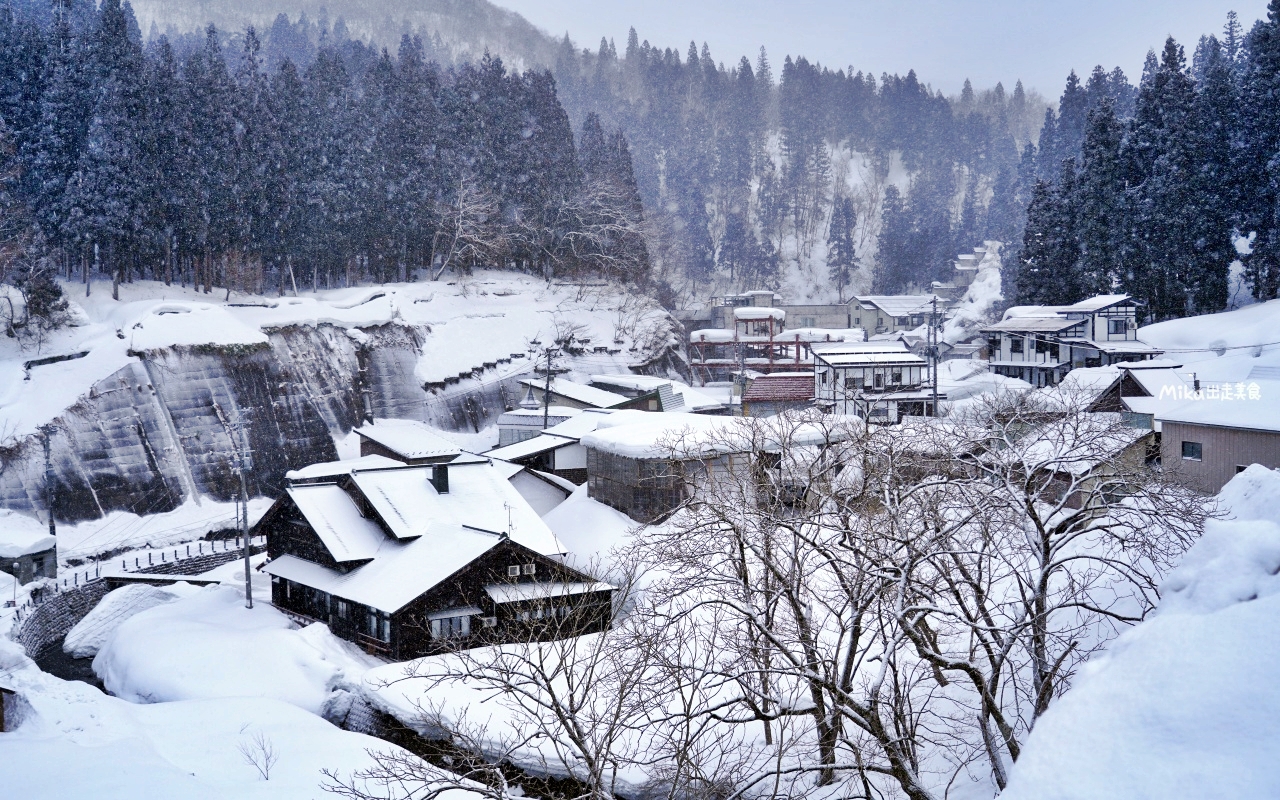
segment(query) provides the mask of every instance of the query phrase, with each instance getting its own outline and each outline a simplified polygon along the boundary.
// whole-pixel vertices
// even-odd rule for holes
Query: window
[[[906,316],[895,317],[895,324],[904,327],[910,325],[910,318]]]
[[[1124,334],[1126,331],[1126,319],[1108,319],[1108,333],[1113,335],[1118,334]]]
[[[1238,474],[1246,470],[1248,466],[1244,465],[1236,465],[1235,471],[1237,475]]]
[[[801,327],[812,328],[816,327],[816,318],[812,317],[801,317]]]
[[[390,624],[390,616],[383,612],[369,610],[366,618],[368,635],[383,642],[390,642],[391,637]]]
[[[853,320],[853,325],[858,326],[862,325],[861,324],[861,320],[860,316],[858,317],[854,317]]]
[[[350,618],[350,604],[344,600],[339,599],[335,601],[335,613],[338,618],[345,620]]]
[[[884,376],[880,373],[876,373],[874,376],[874,384],[875,388],[883,388]]]
[[[1022,337],[1012,337],[1010,340],[1010,353],[1022,353],[1024,341]]]
[[[998,337],[990,337],[988,340],[987,345],[992,357],[995,358],[999,353],[1001,349],[1001,339]]]
[[[894,384],[902,384],[902,374],[901,370],[894,370],[891,374],[891,382]]]
[[[527,575],[532,575],[536,574],[536,564],[531,563],[523,565],[522,570],[522,574]]]
[[[1203,450],[1202,443],[1184,440],[1181,444],[1181,452],[1183,460],[1202,461],[1202,454]]]
[[[857,376],[847,376],[845,379],[845,388],[848,390],[862,390],[864,383],[864,378]]]
[[[888,417],[888,406],[874,406],[869,411],[869,416],[874,417]]]
[[[912,315],[910,323],[913,326],[917,326],[922,325],[924,321],[922,315]]]
[[[520,565],[509,565],[507,568],[507,573],[508,577],[518,577],[520,574]]]
[[[454,616],[431,620],[432,638],[438,640],[450,638],[466,637],[470,635],[470,616]]]

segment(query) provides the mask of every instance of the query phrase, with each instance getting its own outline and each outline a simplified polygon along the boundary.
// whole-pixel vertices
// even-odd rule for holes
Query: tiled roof
[[[743,402],[803,402],[814,399],[815,385],[813,373],[802,375],[767,375],[754,379],[743,394]]]

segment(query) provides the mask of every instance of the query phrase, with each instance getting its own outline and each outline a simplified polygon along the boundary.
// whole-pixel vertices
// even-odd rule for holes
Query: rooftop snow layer
[[[449,492],[439,494],[429,480],[434,466],[427,465],[355,472],[352,478],[363,496],[369,501],[396,537],[403,539],[424,536],[437,527],[461,525],[488,531],[508,532],[514,541],[540,553],[549,554],[562,552],[562,548],[548,528],[509,482],[509,475],[494,462],[486,460],[480,463],[449,466]]]
[[[550,391],[553,396],[558,395],[597,408],[609,408],[627,402],[628,398],[624,396],[560,378],[554,378],[550,385]],[[520,384],[539,390],[544,390],[546,386],[545,380],[531,379],[523,379]]]
[[[55,538],[49,534],[47,525],[32,517],[7,509],[0,508],[0,558],[15,558],[48,550],[56,544]]]
[[[374,557],[387,537],[375,521],[362,517],[358,508],[347,493],[335,484],[291,486],[286,491],[316,532],[335,560],[340,563],[366,560]]]
[[[543,433],[541,435],[489,451],[485,455],[491,458],[507,461],[514,461],[547,452],[576,443],[573,439]]]
[[[879,296],[867,295],[854,298],[861,304],[875,306],[890,316],[896,317],[922,313],[932,310],[932,304],[935,299],[942,300],[934,295],[909,295]]]
[[[1193,399],[1173,408],[1159,413],[1158,418],[1163,422],[1176,422],[1218,427],[1280,432],[1280,413],[1276,413],[1280,403],[1280,381],[1251,381],[1225,384],[1202,383],[1200,399]],[[1244,386],[1244,397],[1237,396],[1239,386]],[[1223,391],[1223,386],[1229,387],[1229,396]]]
[[[503,541],[499,534],[454,526],[435,535],[406,542],[389,541],[376,559],[344,574],[289,554],[272,560],[262,570],[268,574],[301,583],[339,597],[393,614]]]
[[[457,456],[462,452],[458,446],[436,434],[429,425],[415,420],[395,419],[378,419],[373,424],[354,429],[357,434],[411,460]]]
[[[785,320],[786,312],[782,309],[767,307],[740,307],[734,309],[734,316],[736,320],[753,321],[761,321],[769,319],[780,321]]]
[[[350,474],[354,470],[401,466],[403,462],[379,455],[370,455],[352,459],[312,464],[295,470],[288,471],[285,476],[287,480],[294,481],[312,480],[333,477]]]

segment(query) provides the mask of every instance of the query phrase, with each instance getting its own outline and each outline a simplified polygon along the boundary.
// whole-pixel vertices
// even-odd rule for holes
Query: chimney
[[[432,466],[431,482],[438,494],[445,494],[449,493],[449,482],[448,465],[443,463]]]

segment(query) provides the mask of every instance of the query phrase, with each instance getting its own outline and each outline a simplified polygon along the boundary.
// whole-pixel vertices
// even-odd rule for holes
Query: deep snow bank
[[[230,586],[211,586],[179,600],[140,611],[118,626],[103,644],[94,661],[94,670],[111,693],[130,702],[150,703],[225,697],[265,697],[280,700],[317,714],[350,672],[357,675],[377,661],[363,659],[351,649],[327,640],[334,638],[327,631],[297,630],[283,614],[265,603],[255,603],[254,610],[245,609],[242,595]]]
[[[1227,798],[1249,800],[1280,797],[1280,691],[1276,687],[1276,664],[1280,662],[1280,473],[1255,465],[1233,479],[1218,497],[1231,518],[1209,522],[1205,534],[1166,581],[1158,613],[1124,635],[1080,673],[1074,685],[1038,723],[1014,769],[1004,800],[1111,798]]]

